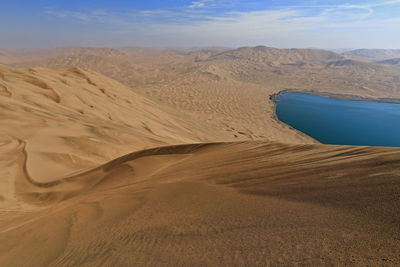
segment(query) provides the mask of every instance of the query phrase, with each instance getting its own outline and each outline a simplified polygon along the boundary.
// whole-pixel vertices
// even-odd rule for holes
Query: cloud
[[[86,23],[98,21],[104,21],[111,17],[111,14],[103,10],[93,10],[86,12],[73,11],[48,9],[46,12],[49,15],[60,18],[72,19],[77,20],[77,21]]]
[[[250,11],[241,11],[224,8],[228,2],[224,0],[200,0],[192,2],[189,6],[172,9],[145,10],[121,12],[113,12],[101,10],[95,10],[83,12],[50,10],[47,14],[63,19],[75,20],[85,24],[107,24],[113,31],[103,33],[119,37],[129,43],[129,36],[136,36],[130,40],[146,45],[154,43],[167,46],[182,45],[224,45],[233,46],[245,44],[263,44],[288,47],[303,46],[353,46],[352,43],[367,42],[371,45],[376,45],[386,40],[375,40],[369,36],[384,31],[388,36],[387,41],[400,43],[400,30],[399,19],[397,15],[388,16],[380,10],[384,7],[391,9],[400,7],[400,0],[380,1],[361,4],[354,4],[302,6],[292,6],[268,8]]]
[[[191,3],[192,4],[187,7],[189,8],[202,8],[206,7],[206,5],[212,1],[208,0],[201,0],[199,1],[195,1]]]

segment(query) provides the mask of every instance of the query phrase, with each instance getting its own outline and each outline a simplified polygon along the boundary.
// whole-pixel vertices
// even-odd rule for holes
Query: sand
[[[57,66],[21,68],[0,65],[0,266],[224,266],[309,266],[320,265],[395,266],[400,263],[399,195],[400,179],[400,148],[336,146],[323,145],[276,120],[273,101],[269,97],[286,88],[311,89],[332,94],[343,94],[374,98],[399,97],[397,68],[369,62],[354,62],[332,52],[300,50],[284,51],[261,47],[227,51],[220,49],[201,51],[177,51],[149,49],[62,49],[22,60],[23,56],[8,57],[7,64]]]
[[[16,178],[18,197],[30,206],[19,210],[3,212],[0,228],[0,261],[7,266],[72,266],[193,265],[229,266],[234,265],[385,265],[390,266],[399,263],[399,205],[400,173],[396,168],[400,162],[400,149],[311,145],[289,145],[262,142],[224,143],[164,147],[130,154],[89,171],[51,183],[39,183],[22,170]]]
[[[189,114],[198,121],[204,122],[212,128],[225,129],[233,140],[270,140],[294,144],[311,142],[309,138],[300,137],[287,127],[276,122],[273,102],[268,100],[271,95],[286,89],[309,90],[331,94],[342,94],[374,98],[400,98],[400,69],[393,66],[381,64],[327,51],[311,49],[279,49],[260,46],[255,48],[247,47],[225,51],[220,49],[198,50],[177,50],[132,48],[120,49],[98,48],[72,48],[59,51],[49,51],[47,56],[42,56],[32,60],[29,56],[14,62],[13,66],[23,67],[42,66],[51,67],[69,65],[98,72],[140,92],[149,97],[184,113]]]

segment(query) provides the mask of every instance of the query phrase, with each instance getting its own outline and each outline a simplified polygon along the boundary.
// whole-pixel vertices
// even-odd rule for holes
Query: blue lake
[[[400,147],[400,104],[382,102],[362,101],[344,100],[301,93],[283,93],[275,98],[276,104],[276,112],[279,119],[283,122],[325,144],[357,145],[380,146],[393,146]]]

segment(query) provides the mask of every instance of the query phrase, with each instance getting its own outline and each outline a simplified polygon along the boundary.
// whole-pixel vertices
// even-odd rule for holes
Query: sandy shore
[[[270,95],[270,100],[272,100],[275,102],[276,97],[278,97],[282,94],[287,93],[298,93],[314,95],[319,96],[327,97],[344,100],[361,101],[374,102],[378,102],[391,103],[400,104],[400,98],[391,98],[387,97],[383,98],[375,97],[369,97],[350,94],[342,94],[326,92],[314,90],[291,89],[290,89],[285,89]]]

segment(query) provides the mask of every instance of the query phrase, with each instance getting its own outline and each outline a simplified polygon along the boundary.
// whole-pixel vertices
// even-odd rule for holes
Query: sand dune
[[[236,101],[241,96],[231,95],[236,102],[231,102],[231,108],[227,106],[227,102],[211,102],[207,110],[203,109],[204,103],[197,105],[208,98],[213,101],[213,96],[208,94],[195,96],[190,104],[193,110],[208,117],[200,120],[190,114],[181,112],[142,95],[137,91],[96,73],[72,67],[17,69],[0,66],[1,111],[0,115],[2,127],[0,131],[0,141],[4,146],[4,157],[0,159],[1,168],[6,178],[1,182],[5,185],[0,206],[5,207],[16,205],[15,190],[12,180],[8,176],[15,177],[16,171],[8,165],[18,163],[18,157],[14,159],[10,154],[18,154],[22,145],[28,155],[27,164],[33,177],[40,182],[51,182],[72,173],[93,167],[133,151],[164,145],[223,141],[246,140],[255,138],[266,139],[263,135],[258,135],[250,130],[244,131],[239,129],[254,127],[272,139],[302,142],[313,142],[313,140],[290,130],[280,135],[281,129],[289,128],[275,121],[269,123],[267,119],[258,125],[256,121],[262,121],[267,114],[257,114],[257,110],[250,110],[242,115],[243,125],[238,124],[235,120],[231,122],[220,115],[239,116],[240,109],[235,110],[235,105],[242,105],[242,110],[249,104],[244,95],[241,103]],[[259,104],[262,108],[262,100],[254,98]],[[225,114],[227,108],[232,114]],[[163,101],[168,102],[173,95]],[[185,92],[177,91],[176,95]],[[253,102],[251,97],[246,98]]]
[[[250,142],[205,144],[163,147],[133,153],[114,160],[95,169],[49,183],[40,183],[29,176],[29,168],[24,171],[23,164],[25,155],[21,154],[20,169],[16,182],[18,195],[25,206],[13,211],[2,211],[0,226],[0,261],[7,266],[65,265],[69,266],[128,265],[280,265],[290,263],[301,265],[396,265],[399,261],[399,206],[400,172],[395,168],[400,162],[400,149],[311,145],[285,145],[277,143]]]
[[[75,171],[96,166],[107,161],[133,151],[151,147],[170,144],[212,141],[229,138],[230,132],[213,128],[195,120],[188,115],[179,112],[147,98],[131,89],[103,76],[73,67],[49,69],[39,68],[20,70],[0,66],[0,88],[1,106],[0,117],[1,121],[0,138],[5,150],[4,157],[0,162],[2,171],[13,172],[6,168],[13,160],[7,153],[17,153],[21,144],[25,145],[25,150],[29,155],[28,165],[31,173],[41,181],[51,181]],[[1,205],[10,205],[2,200]],[[9,183],[6,178],[4,183]]]
[[[262,47],[227,50],[223,49],[165,50],[138,48],[110,49],[77,48],[57,50],[36,55],[8,53],[6,64],[28,67],[39,65],[48,67],[16,68],[0,65],[0,266],[187,266],[250,266],[321,265],[396,266],[400,261],[400,217],[398,213],[400,206],[400,149],[323,145],[277,121],[270,95],[287,88],[320,90],[324,92],[373,97],[399,97],[399,69],[325,51],[304,49],[282,50]]]
[[[167,50],[130,48],[122,49],[88,48],[77,48],[53,51],[33,59],[27,56],[20,56],[18,61],[13,64],[20,67],[43,66],[65,66],[69,65],[96,71],[102,74],[117,80],[130,87],[138,87],[147,94],[164,98],[166,88],[180,86],[189,92],[198,91],[198,76],[202,77],[201,82],[218,82],[218,86],[213,91],[225,86],[227,81],[231,83],[239,82],[242,89],[258,85],[262,90],[277,92],[287,88],[304,89],[346,94],[354,94],[371,97],[399,97],[399,69],[389,65],[375,63],[352,55],[339,54],[329,51],[314,49],[280,49],[261,46],[257,47],[247,47],[231,50],[177,50],[173,51]],[[180,95],[175,96],[178,100]]]
[[[70,65],[92,70],[117,80],[127,86],[136,88],[146,95],[162,103],[190,115],[195,119],[213,127],[230,131],[230,137],[241,140],[270,140],[288,143],[307,143],[312,142],[309,138],[293,133],[289,128],[276,122],[274,118],[274,105],[268,99],[270,95],[285,89],[310,90],[339,94],[349,94],[373,98],[400,97],[400,71],[397,67],[371,62],[350,56],[317,49],[281,49],[259,46],[257,47],[247,47],[231,50],[175,50],[127,48],[121,49],[77,48],[54,54],[41,59],[20,61],[16,66],[25,67],[40,65],[49,67]]]

